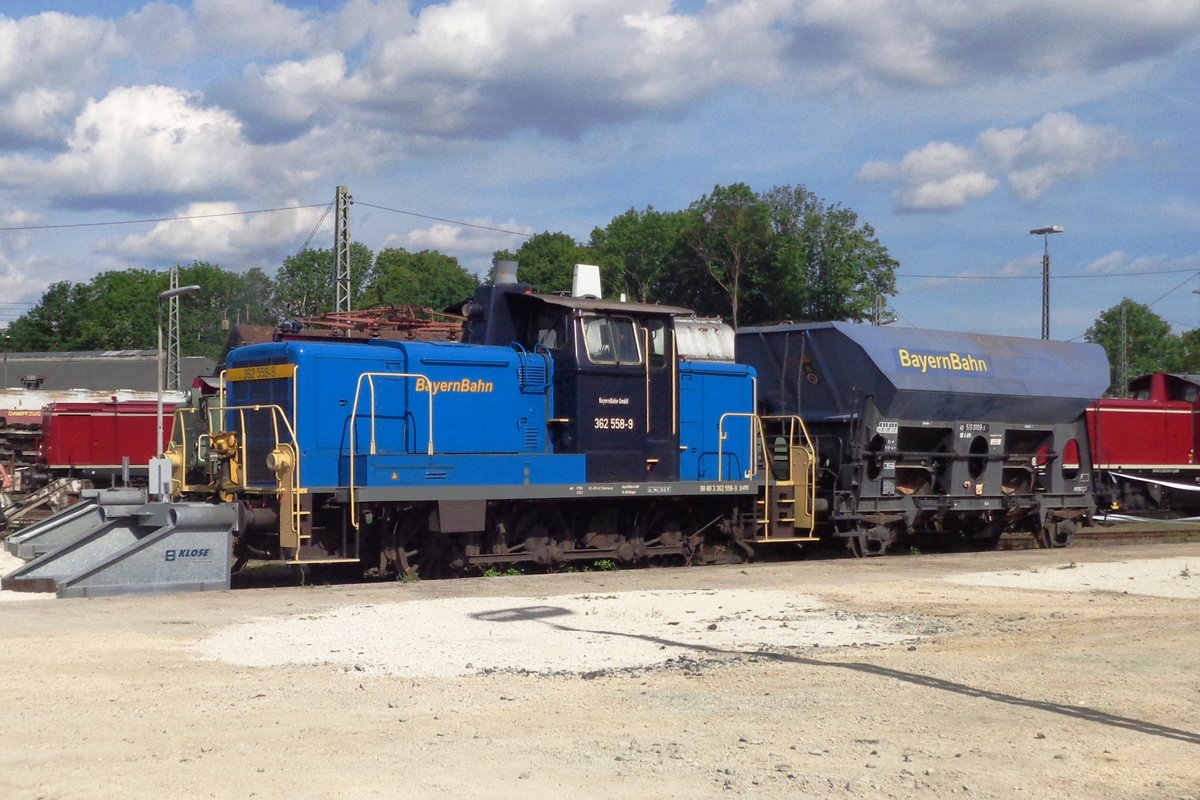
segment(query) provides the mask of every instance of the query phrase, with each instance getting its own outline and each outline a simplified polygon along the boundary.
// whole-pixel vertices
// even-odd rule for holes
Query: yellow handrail
[[[365,378],[370,392],[370,446],[368,455],[376,455],[375,396],[374,378],[400,378],[423,379],[430,388],[428,392],[428,418],[427,455],[431,456],[435,454],[433,436],[433,417],[434,413],[432,383],[426,375],[417,373],[377,372],[362,372],[358,378],[349,423],[350,432],[349,453],[349,505],[351,525],[357,530],[359,526],[356,504],[356,460],[357,452],[355,440],[358,409]]]

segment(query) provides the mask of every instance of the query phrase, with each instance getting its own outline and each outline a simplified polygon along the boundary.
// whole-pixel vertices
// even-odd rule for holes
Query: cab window
[[[667,333],[663,320],[650,320],[645,323],[645,334],[648,340],[648,350],[647,357],[651,366],[659,367],[666,363]]]
[[[565,316],[562,312],[548,311],[542,311],[534,321],[533,339],[532,346],[554,351],[560,350],[565,344]]]
[[[591,363],[612,364],[641,364],[641,351],[637,327],[634,321],[629,317],[584,316],[583,321],[584,340]]]

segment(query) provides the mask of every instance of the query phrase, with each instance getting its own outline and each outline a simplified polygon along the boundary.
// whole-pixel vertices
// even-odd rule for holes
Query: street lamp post
[[[1033,229],[1029,232],[1034,235],[1042,235],[1044,240],[1044,252],[1042,262],[1042,316],[1041,339],[1046,340],[1050,339],[1050,303],[1049,296],[1050,292],[1049,275],[1050,260],[1048,248],[1048,237],[1052,234],[1064,232],[1063,226],[1048,226]]]
[[[162,291],[158,294],[157,319],[157,345],[156,366],[157,388],[157,403],[155,453],[161,453],[163,446],[163,440],[164,428],[162,419],[163,411],[163,368],[162,301],[201,290],[200,285],[190,285]]]

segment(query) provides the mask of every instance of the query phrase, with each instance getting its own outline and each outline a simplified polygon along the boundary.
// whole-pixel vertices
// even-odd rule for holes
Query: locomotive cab
[[[679,437],[674,396],[678,382],[672,317],[684,309],[548,295],[525,296],[521,346],[549,353],[554,365],[554,403],[550,434],[556,453],[586,453],[588,457],[588,481],[673,481],[679,479]]]

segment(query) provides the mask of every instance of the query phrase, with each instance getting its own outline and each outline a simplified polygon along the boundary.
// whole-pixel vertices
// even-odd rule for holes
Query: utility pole
[[[1127,321],[1126,317],[1127,303],[1123,301],[1120,307],[1119,348],[1119,354],[1117,376],[1117,382],[1118,396],[1124,398],[1128,397],[1129,371],[1128,342]]]
[[[336,198],[335,237],[334,245],[335,261],[335,312],[349,312],[351,308],[350,247],[349,220],[349,208],[353,201],[347,186],[338,186]]]
[[[165,382],[167,390],[178,391],[181,380],[180,353],[179,292],[179,274],[178,267],[173,267],[170,271],[169,285],[168,292],[174,292],[168,295],[168,311],[166,357],[166,377]]]
[[[1042,261],[1042,316],[1041,339],[1046,340],[1050,339],[1050,283],[1049,278],[1050,260],[1048,248],[1048,239],[1049,235],[1063,232],[1063,226],[1048,226],[1033,229],[1029,232],[1034,235],[1042,235],[1044,239],[1044,253]]]

